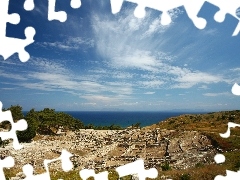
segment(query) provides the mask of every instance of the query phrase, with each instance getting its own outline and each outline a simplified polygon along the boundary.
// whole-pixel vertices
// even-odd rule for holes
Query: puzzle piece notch
[[[62,169],[66,172],[72,169],[73,168],[73,164],[70,159],[70,157],[74,156],[73,155],[64,149],[63,149],[60,157],[55,159],[49,160],[44,160],[44,165],[47,171],[48,169],[48,164],[49,164],[55,161],[61,160],[62,164]]]
[[[48,171],[44,173],[35,175],[33,173],[33,166],[31,164],[27,164],[22,167],[23,172],[26,177],[25,176],[24,180],[44,180],[42,179],[47,180],[51,180],[50,175],[50,173]]]
[[[66,12],[62,11],[60,11],[56,12],[55,9],[56,0],[48,0],[48,20],[50,21],[55,20],[59,20],[61,22],[65,22],[67,20],[67,16]]]
[[[71,0],[71,3],[70,4],[72,8],[76,9],[81,7],[81,0]]]
[[[2,180],[6,180],[3,170],[3,168],[9,168],[13,167],[15,163],[13,157],[9,156],[7,157],[6,158],[2,160],[0,158],[0,179]]]
[[[107,171],[101,172],[97,174],[95,172],[93,169],[84,169],[79,172],[80,177],[84,180],[86,180],[91,177],[95,178],[93,179],[96,180],[108,180],[108,173]]]
[[[25,175],[26,176],[24,180],[42,180],[42,179],[46,180],[50,180],[50,174],[49,170],[48,165],[53,162],[58,161],[60,160],[62,163],[62,169],[66,172],[72,169],[73,168],[73,164],[70,159],[73,155],[64,149],[63,149],[61,154],[59,158],[54,159],[50,160],[44,160],[44,166],[46,170],[46,172],[41,174],[34,175],[33,172],[33,166],[31,164],[27,164],[23,166],[23,172]]]
[[[61,22],[65,22],[67,19],[67,13],[64,11],[60,11],[56,12],[55,9],[56,0],[48,0],[48,19],[49,21],[56,20],[60,21]],[[80,8],[81,4],[81,0],[71,0],[70,4],[72,8],[74,8],[75,9]]]
[[[11,139],[13,139],[13,148],[17,150],[22,148],[23,146],[19,144],[18,137],[17,139],[16,131],[21,131],[26,130],[28,126],[26,120],[22,119],[16,122],[16,123],[13,121],[12,114],[10,110],[4,112],[3,113],[1,109],[0,112],[0,123],[4,121],[9,121],[11,125],[11,130],[7,132],[0,132],[0,136],[2,140]],[[0,100],[0,107],[2,110],[2,103]]]
[[[223,0],[208,0],[208,2],[214,5],[219,7],[221,9],[215,14],[214,19],[218,22],[223,22],[225,20],[226,14],[230,14],[231,15],[238,19],[239,19],[239,18],[236,13],[236,11],[240,6],[240,1],[236,0],[231,0],[227,1]]]
[[[117,168],[116,169],[119,175],[119,177],[123,177],[129,175],[137,175],[139,179],[140,180],[145,180],[147,178],[157,178],[158,175],[158,171],[154,168],[148,169],[150,170],[145,170],[144,165],[144,161],[142,158],[131,163],[121,166]]]
[[[215,155],[214,159],[217,164],[224,163],[225,161],[225,156],[222,154],[219,154]]]
[[[32,11],[34,8],[35,7],[34,0],[25,0],[24,5],[24,9],[27,11]]]

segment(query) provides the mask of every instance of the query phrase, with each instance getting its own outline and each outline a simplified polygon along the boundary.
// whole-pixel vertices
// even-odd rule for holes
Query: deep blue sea
[[[96,126],[109,126],[113,124],[118,125],[122,127],[127,127],[133,125],[131,124],[141,123],[140,127],[142,127],[154,124],[171,117],[178,116],[182,114],[203,114],[203,111],[202,113],[198,112],[190,112],[192,113],[186,112],[129,112],[125,111],[121,112],[110,111],[106,112],[102,111],[85,111],[87,112],[79,111],[66,111],[64,112],[69,114],[75,118],[81,120],[84,124],[85,125],[92,124]]]

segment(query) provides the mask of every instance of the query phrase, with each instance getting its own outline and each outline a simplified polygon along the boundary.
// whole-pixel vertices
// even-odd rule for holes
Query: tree
[[[54,134],[54,133],[51,128],[54,127],[55,127],[56,123],[57,116],[55,110],[53,109],[48,108],[44,108],[43,110],[38,112],[39,126],[38,131],[39,133],[48,134]]]
[[[11,105],[11,107],[7,109],[11,111],[14,122],[18,121],[19,120],[24,118],[24,116],[22,112],[22,107],[19,105],[13,105],[15,106]]]
[[[17,134],[18,138],[20,142],[28,142],[32,140],[36,135],[36,132],[39,124],[38,117],[38,113],[33,109],[31,109],[26,115],[25,120],[27,121],[28,127],[25,131],[18,131]]]

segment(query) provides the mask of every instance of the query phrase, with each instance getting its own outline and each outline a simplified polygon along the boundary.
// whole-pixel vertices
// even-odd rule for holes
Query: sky
[[[204,30],[198,30],[187,16],[184,8],[177,8],[170,11],[172,23],[166,26],[161,25],[160,20],[161,12],[146,8],[146,17],[139,19],[134,16],[135,3],[124,2],[120,12],[116,14],[111,14],[111,5],[109,0],[83,0],[80,9],[72,9],[68,0],[56,0],[56,10],[66,11],[68,19],[64,23],[54,20],[48,22],[48,0],[35,1],[35,8],[28,12],[23,9],[24,0],[10,0],[9,13],[18,13],[21,18],[20,24],[15,25],[8,23],[6,33],[7,37],[12,37],[25,39],[24,30],[27,26],[35,27],[36,33],[34,38],[35,42],[25,48],[31,57],[26,63],[20,62],[17,53],[5,60],[0,56],[0,100],[5,108],[19,104],[27,111],[33,108],[40,110],[46,107],[61,111],[93,111],[97,110],[150,111],[176,111],[180,110],[195,111],[211,111],[234,110],[240,108],[240,98],[231,94],[231,89],[234,83],[240,83],[240,35],[232,36],[238,21],[232,16],[228,15],[223,23],[216,22],[213,17],[218,8],[206,3],[198,14],[209,22]]]

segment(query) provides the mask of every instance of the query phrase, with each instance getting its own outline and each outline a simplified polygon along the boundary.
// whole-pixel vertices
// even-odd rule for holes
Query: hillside
[[[214,164],[209,166],[203,166],[197,169],[198,173],[195,172],[196,169],[185,170],[191,179],[199,178],[204,179],[211,179],[206,176],[205,178],[206,174],[216,174],[214,175],[220,174],[225,175],[225,171],[226,169],[230,170],[235,171],[239,170],[240,166],[240,128],[236,127],[237,128],[231,128],[231,136],[228,138],[224,138],[220,137],[219,133],[225,133],[227,130],[227,126],[228,122],[232,122],[240,124],[240,110],[236,110],[232,111],[215,112],[204,114],[187,114],[176,117],[172,117],[153,125],[143,128],[147,130],[159,128],[160,129],[175,130],[179,132],[192,131],[196,131],[202,134],[207,136],[211,141],[212,145],[219,151],[217,152],[225,155],[226,159],[225,163],[218,165]],[[165,174],[177,174],[180,172],[172,172],[174,171]]]
[[[240,135],[239,128],[232,129],[230,138],[224,139],[218,134],[226,132],[228,122],[240,123],[240,111],[229,111],[195,115],[189,114],[173,117],[147,127],[142,128],[130,127],[126,129],[118,130],[109,130],[77,129],[67,128],[63,134],[58,134],[53,133],[47,134],[38,134],[34,137],[32,142],[24,143],[24,148],[16,153],[12,148],[11,143],[0,149],[2,156],[5,157],[10,155],[17,159],[14,169],[7,169],[6,172],[7,177],[13,177],[19,174],[22,178],[21,167],[25,164],[31,162],[34,166],[37,174],[46,171],[41,165],[44,159],[50,159],[59,157],[61,149],[66,149],[74,155],[71,160],[74,164],[74,169],[68,173],[55,170],[59,169],[59,164],[51,165],[51,175],[52,179],[57,179],[61,178],[68,179],[79,179],[79,171],[84,168],[92,168],[100,172],[107,170],[111,171],[116,167],[132,162],[139,158],[144,158],[145,168],[156,167],[159,172],[158,180],[163,179],[176,179],[185,180],[198,179],[209,180],[220,174],[225,175],[226,169],[237,171],[240,167]],[[226,162],[222,164],[216,164],[213,157],[218,153],[223,153],[226,157]],[[118,179],[115,171],[115,175],[109,174],[109,179]],[[42,116],[47,114],[42,111],[36,113]],[[127,180],[131,179],[130,176],[122,179]]]

